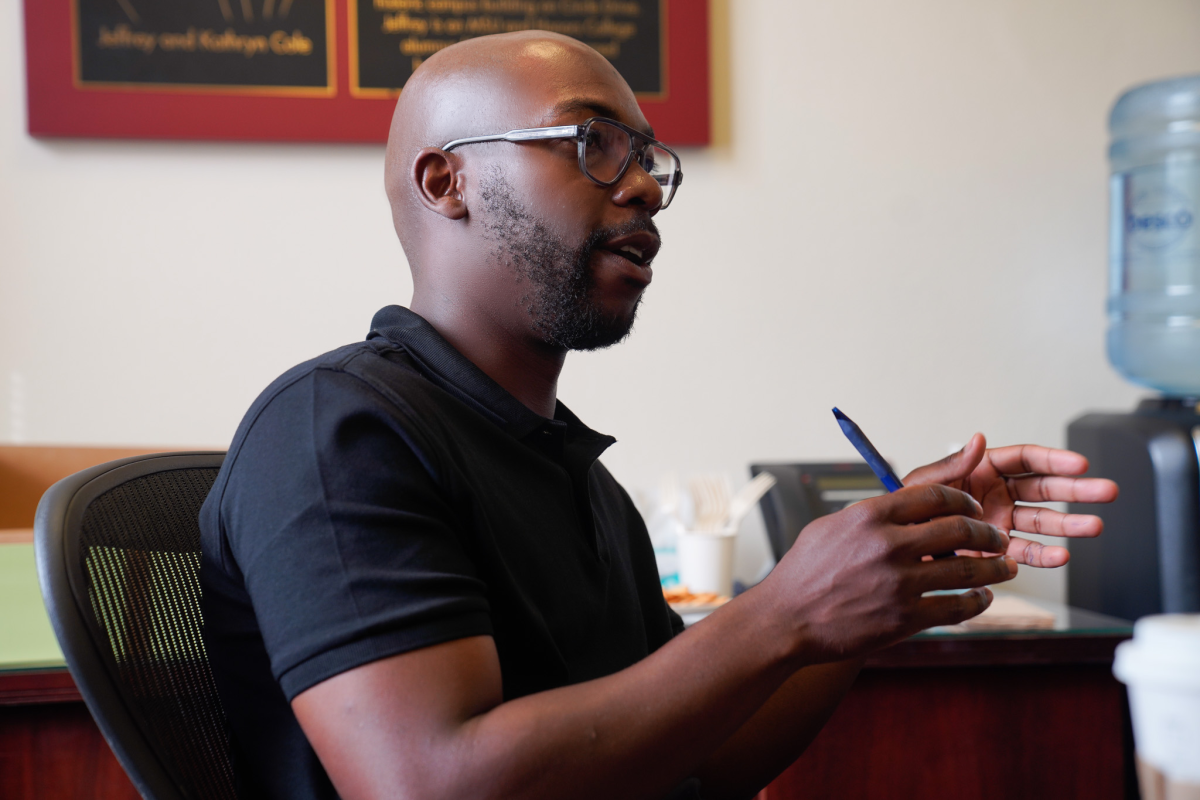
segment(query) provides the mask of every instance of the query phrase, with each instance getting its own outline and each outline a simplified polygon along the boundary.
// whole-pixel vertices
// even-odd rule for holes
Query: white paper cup
[[[728,597],[732,595],[732,578],[737,529],[727,529],[716,532],[685,531],[680,534],[678,542],[679,572],[680,583],[686,586],[692,593],[711,592]]]
[[[1116,677],[1127,685],[1143,796],[1148,800],[1200,796],[1200,614],[1146,616],[1135,623],[1133,639],[1118,645],[1113,670]]]

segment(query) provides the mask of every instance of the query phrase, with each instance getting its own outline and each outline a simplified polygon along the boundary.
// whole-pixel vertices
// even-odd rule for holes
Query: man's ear
[[[456,157],[436,147],[426,147],[419,151],[412,164],[411,179],[420,202],[432,211],[449,219],[457,220],[465,218],[468,210],[462,191],[465,176],[459,171]]]

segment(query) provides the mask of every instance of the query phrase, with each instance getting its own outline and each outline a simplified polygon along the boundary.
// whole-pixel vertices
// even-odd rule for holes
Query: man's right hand
[[[868,499],[834,514],[819,518],[804,529],[792,548],[758,590],[771,592],[787,618],[794,621],[801,662],[810,663],[838,660],[867,653],[931,626],[955,624],[978,614],[990,604],[992,596],[986,585],[1010,580],[1017,572],[1017,563],[1009,556],[977,558],[968,556],[931,560],[933,554],[965,550],[1004,554],[1010,538],[998,528],[981,520],[983,509],[969,494],[940,485],[906,487],[889,495]],[[970,589],[965,593],[924,596],[928,591]]]

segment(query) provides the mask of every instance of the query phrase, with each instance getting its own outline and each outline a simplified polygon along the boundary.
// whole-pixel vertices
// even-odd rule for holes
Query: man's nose
[[[653,216],[661,207],[664,197],[663,187],[634,159],[616,186],[613,193],[613,202],[621,206],[638,205],[646,207]]]

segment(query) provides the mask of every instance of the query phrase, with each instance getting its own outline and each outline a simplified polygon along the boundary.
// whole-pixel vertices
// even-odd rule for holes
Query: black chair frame
[[[46,492],[38,507],[35,525],[35,548],[40,585],[50,619],[72,675],[97,724],[121,764],[142,796],[156,800],[199,800],[186,791],[171,761],[154,744],[151,727],[143,719],[120,677],[119,668],[106,643],[106,637],[93,612],[82,562],[82,547],[79,534],[88,505],[107,492],[134,479],[172,470],[221,467],[224,452],[162,453],[123,459],[87,469],[59,481]]]

